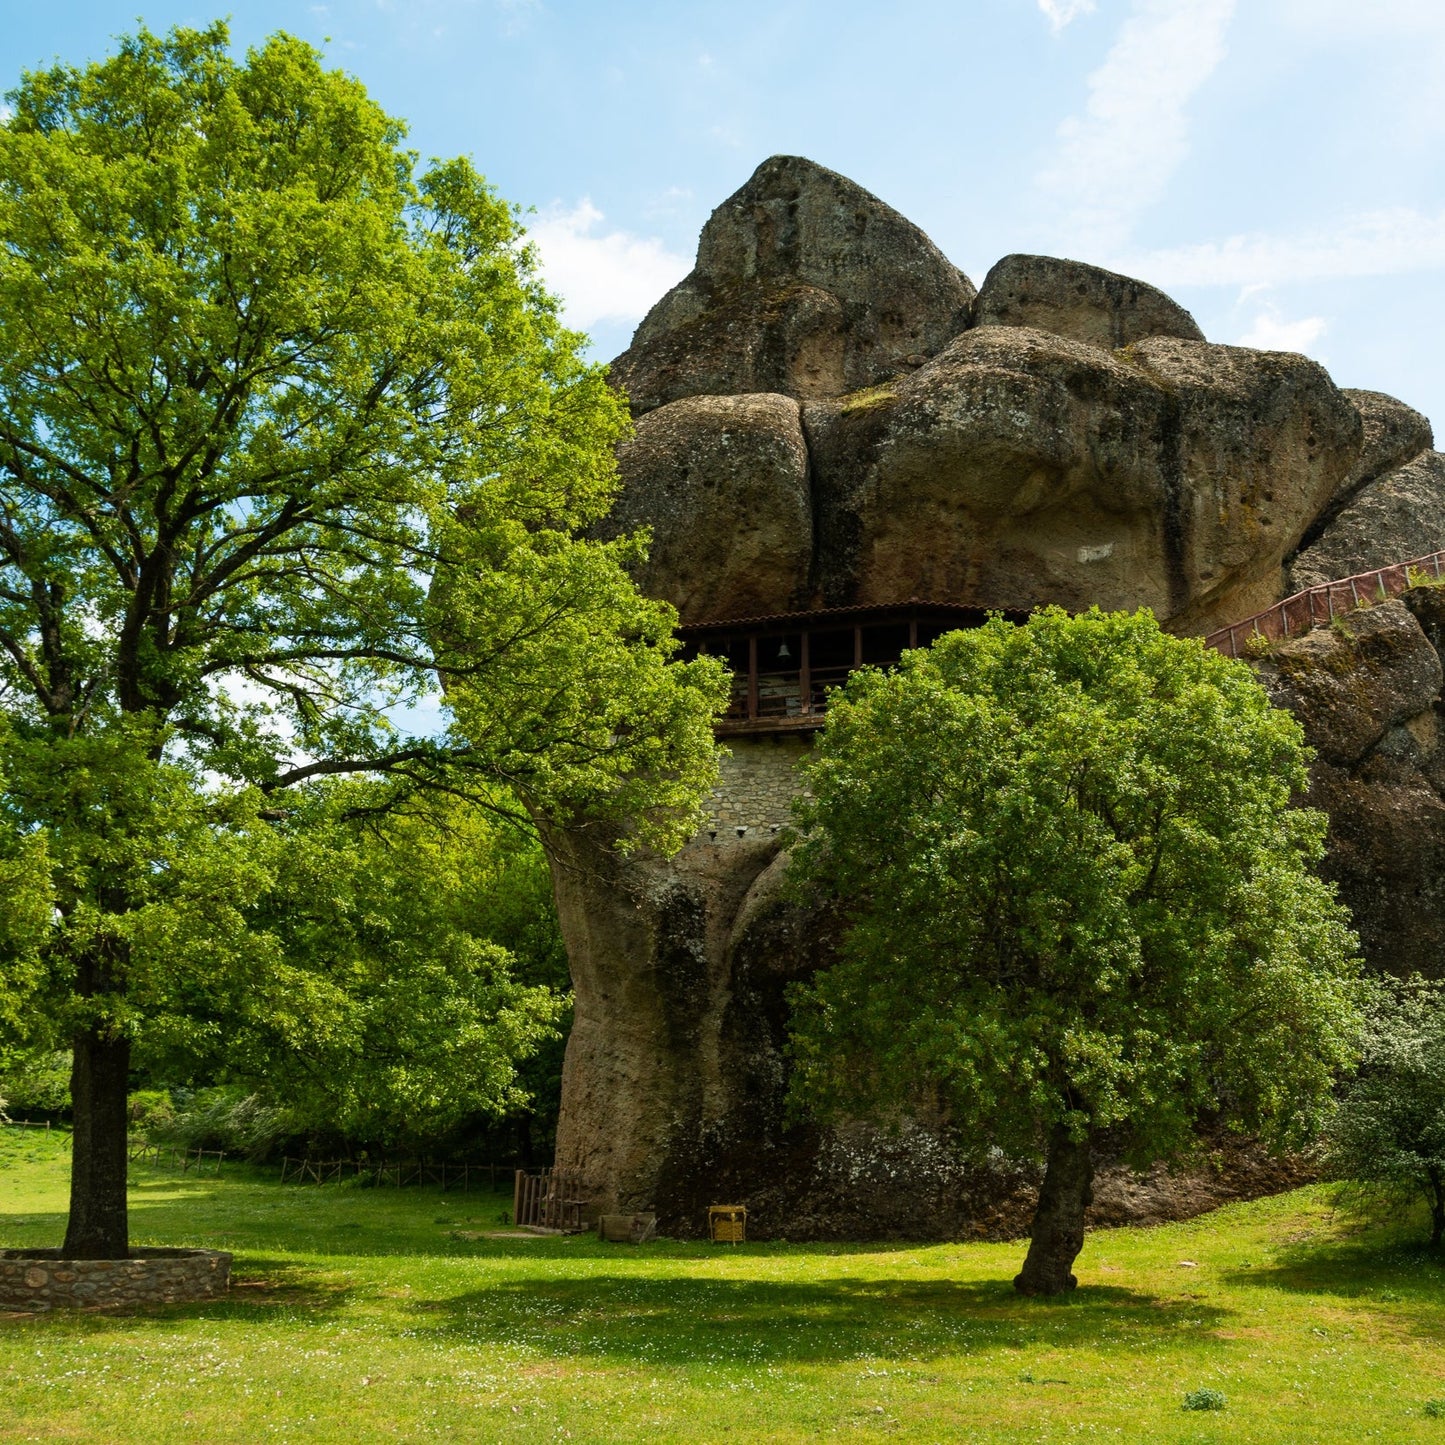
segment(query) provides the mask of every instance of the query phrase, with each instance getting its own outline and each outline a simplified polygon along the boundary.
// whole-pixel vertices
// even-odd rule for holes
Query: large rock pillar
[[[710,823],[671,861],[644,854],[621,857],[604,838],[575,833],[549,837],[558,912],[572,967],[576,1009],[565,1060],[556,1165],[581,1176],[590,1199],[608,1211],[656,1210],[665,1228],[695,1230],[703,1194],[726,1183],[721,1161],[739,1141],[752,1151],[774,1142],[782,1085],[782,988],[787,976],[810,967],[805,944],[780,941],[760,990],[737,949],[763,895],[772,904],[782,869],[780,840],[807,740],[794,737],[739,740],[723,763],[721,786],[712,798]]]

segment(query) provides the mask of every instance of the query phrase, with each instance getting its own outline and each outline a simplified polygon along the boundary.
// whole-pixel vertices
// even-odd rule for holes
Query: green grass
[[[0,1440],[187,1441],[341,1440],[809,1441],[821,1437],[967,1441],[1445,1441],[1445,1351],[1445,1270],[1413,1230],[1353,1227],[1319,1188],[1226,1209],[1186,1224],[1095,1233],[1078,1262],[1081,1288],[1063,1304],[1021,1300],[1011,1289],[1021,1245],[604,1245],[591,1238],[466,1238],[496,1229],[509,1197],[287,1185],[230,1165],[220,1181],[140,1170],[133,1184],[132,1227],[136,1242],[222,1246],[236,1252],[236,1287],[225,1301],[137,1313],[0,1317]],[[0,1245],[56,1245],[61,1237],[66,1179],[64,1139],[0,1128]],[[1186,1395],[1218,1390],[1224,1409],[1185,1410]]]

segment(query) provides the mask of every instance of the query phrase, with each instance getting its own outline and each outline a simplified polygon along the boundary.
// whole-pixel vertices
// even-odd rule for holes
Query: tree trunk
[[[1073,1141],[1064,1127],[1056,1126],[1050,1138],[1045,1175],[1031,1229],[1031,1242],[1022,1271],[1013,1282],[1017,1291],[1026,1295],[1056,1295],[1075,1288],[1078,1282],[1070,1269],[1084,1243],[1084,1212],[1092,1200],[1093,1167],[1089,1140]]]
[[[1440,1248],[1445,1238],[1445,1178],[1436,1170],[1432,1169],[1430,1173],[1433,1195],[1431,1202],[1432,1229],[1431,1242],[1433,1247]]]
[[[72,1167],[69,1221],[63,1249],[65,1257],[77,1259],[119,1259],[128,1257],[127,1180],[127,1118],[130,1039],[109,1034],[94,1024],[75,1036],[71,1081],[73,1112]]]

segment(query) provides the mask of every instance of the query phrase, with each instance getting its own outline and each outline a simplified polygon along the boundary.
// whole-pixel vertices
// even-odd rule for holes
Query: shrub
[[[1184,1396],[1182,1409],[1194,1411],[1208,1411],[1225,1409],[1226,1397],[1221,1391],[1207,1386],[1192,1391]]]
[[[176,1144],[184,1148],[222,1150],[258,1161],[273,1153],[276,1144],[294,1131],[288,1110],[267,1103],[259,1096],[234,1087],[219,1086],[192,1091],[176,1090],[174,1114],[168,1123],[158,1124],[150,1132],[157,1142]]]
[[[1371,1005],[1360,1073],[1343,1090],[1331,1129],[1329,1160],[1337,1176],[1348,1183],[1343,1197],[1358,1204],[1383,1204],[1403,1212],[1417,1197],[1424,1196],[1431,1214],[1431,1243],[1438,1249],[1445,1241],[1445,984],[1416,979],[1381,982]]]
[[[147,1138],[158,1137],[175,1125],[176,1111],[169,1090],[136,1090],[128,1096],[128,1121],[132,1131],[144,1134]]]
[[[71,1060],[69,1051],[42,1051],[13,1061],[0,1077],[0,1107],[7,1109],[12,1116],[22,1117],[33,1114],[55,1115],[70,1109],[70,1074]]]

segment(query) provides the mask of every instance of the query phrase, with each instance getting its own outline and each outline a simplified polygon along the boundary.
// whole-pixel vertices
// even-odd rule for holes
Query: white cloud
[[[1310,317],[1292,321],[1283,317],[1275,306],[1271,305],[1260,312],[1251,325],[1237,340],[1237,345],[1264,350],[1286,351],[1310,354],[1314,344],[1326,331],[1328,322],[1322,317]]]
[[[624,231],[597,232],[604,215],[585,198],[570,210],[556,204],[537,218],[530,228],[530,237],[536,245],[547,285],[562,298],[567,324],[586,330],[601,321],[639,320],[662,295],[691,269],[691,260],[669,251],[659,238],[638,236]]]
[[[1224,37],[1236,0],[1137,0],[1102,65],[1088,77],[1089,97],[1083,114],[1067,119],[1059,128],[1060,147],[1052,163],[1038,179],[1042,190],[1063,209],[1061,242],[1073,253],[1104,251],[1125,243],[1136,217],[1159,199],[1188,149],[1187,103],[1225,57]]]
[[[1095,0],[1036,0],[1039,9],[1049,21],[1053,34],[1058,34],[1080,15],[1093,13],[1096,9]]]
[[[1445,269],[1445,213],[1424,214],[1407,207],[1370,212],[1334,228],[1322,228],[1290,235],[1243,234],[1216,241],[1130,255],[1117,254],[1109,264],[1162,286],[1209,285],[1253,286],[1400,274]]]

